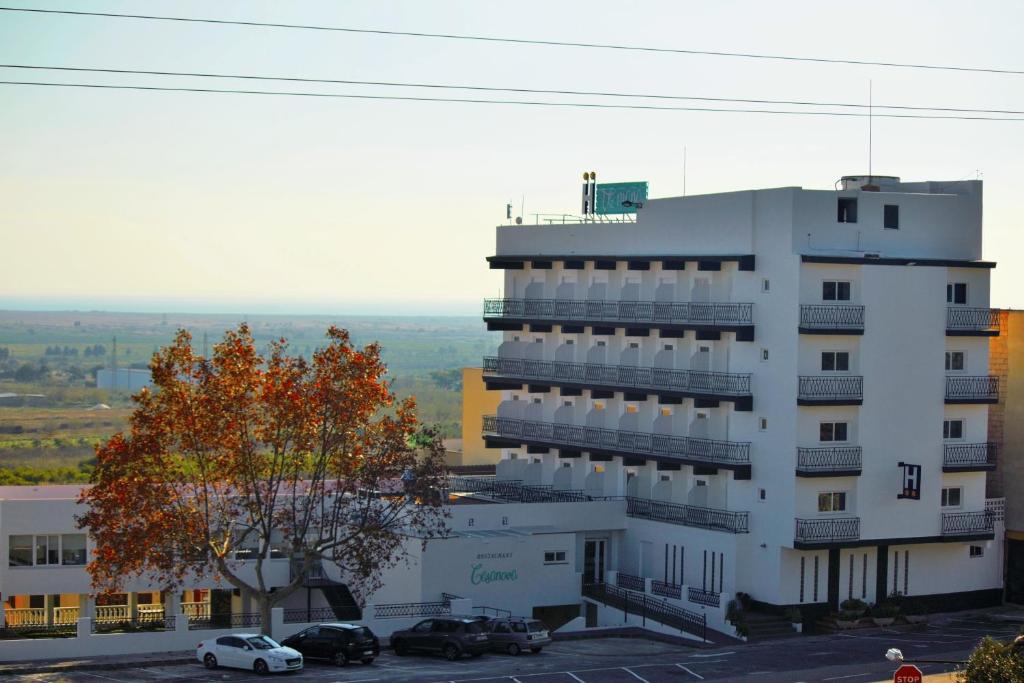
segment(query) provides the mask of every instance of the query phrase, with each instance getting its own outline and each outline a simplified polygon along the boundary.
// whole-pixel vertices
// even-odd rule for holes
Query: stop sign
[[[921,670],[917,667],[910,664],[904,664],[895,671],[893,683],[922,683],[923,678]]]

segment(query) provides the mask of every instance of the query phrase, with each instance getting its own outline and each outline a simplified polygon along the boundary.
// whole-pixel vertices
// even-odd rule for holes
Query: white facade
[[[836,606],[850,596],[872,603],[896,592],[955,607],[999,602],[1002,561],[994,514],[986,512],[985,471],[993,465],[986,440],[987,412],[998,391],[988,373],[988,336],[996,332],[988,307],[990,263],[981,262],[981,181],[906,183],[876,176],[874,189],[851,180],[838,192],[784,188],[648,200],[633,223],[582,222],[570,225],[499,227],[491,268],[505,268],[505,299],[485,302],[488,328],[505,331],[498,357],[485,359],[485,381],[504,396],[496,417],[485,424],[486,440],[505,454],[498,477],[606,496],[628,496],[631,508],[628,528],[609,566],[645,578],[730,594],[741,590],[768,606]],[[901,498],[905,471],[920,482],[919,499]],[[655,513],[648,500],[674,503]]]

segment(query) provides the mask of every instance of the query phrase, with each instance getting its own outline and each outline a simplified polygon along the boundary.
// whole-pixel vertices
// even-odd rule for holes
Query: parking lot
[[[422,683],[504,681],[526,683],[662,683],[705,680],[791,682],[810,681],[877,681],[891,676],[894,666],[883,658],[888,647],[901,648],[907,660],[962,660],[985,634],[1005,639],[1017,635],[1020,626],[979,617],[962,617],[908,631],[874,629],[824,636],[800,637],[717,648],[694,649],[636,638],[605,638],[557,642],[540,654],[514,657],[498,654],[451,662],[438,658],[416,656],[398,657],[388,650],[370,666],[354,665],[342,668],[311,661],[303,672],[281,675],[288,680],[330,681],[340,683],[399,682]],[[206,671],[199,662],[185,661],[180,665],[14,676],[10,680],[24,682],[127,683],[137,681],[205,682],[210,683],[267,680],[247,671],[225,669]],[[926,674],[954,669],[950,664],[921,664]]]

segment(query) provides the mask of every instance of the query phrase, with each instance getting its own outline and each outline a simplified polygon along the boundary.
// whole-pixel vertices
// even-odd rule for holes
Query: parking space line
[[[621,667],[621,669],[644,683],[649,683],[648,681],[626,667]]]
[[[677,663],[676,666],[684,671],[700,680],[704,680],[704,677],[691,670],[685,666]]]
[[[833,677],[821,679],[824,681],[830,681],[847,679],[868,676],[874,675],[870,673],[858,673],[860,674],[855,674]]]
[[[79,671],[80,674],[94,677],[116,682],[117,683],[123,683],[123,679],[119,679],[101,675],[93,673],[86,671]]]
[[[572,672],[566,671],[567,672],[563,672],[579,683],[585,683],[585,681],[574,674]]]

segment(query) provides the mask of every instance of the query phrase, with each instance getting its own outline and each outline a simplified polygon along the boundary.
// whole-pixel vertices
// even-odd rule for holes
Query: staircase
[[[801,635],[793,627],[789,620],[781,616],[758,612],[751,612],[747,611],[744,615],[748,630],[748,641],[756,641],[792,637]]]
[[[695,635],[705,640],[707,639],[706,615],[690,611],[635,591],[626,590],[617,586],[602,583],[583,585],[583,596],[617,609],[627,614],[641,615],[645,618],[675,629]]]
[[[361,611],[346,585],[342,584],[334,584],[332,585],[320,585],[319,587],[331,608],[336,618],[341,621],[357,620],[361,619]]]

